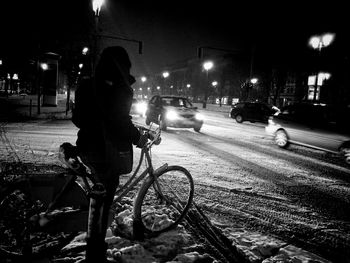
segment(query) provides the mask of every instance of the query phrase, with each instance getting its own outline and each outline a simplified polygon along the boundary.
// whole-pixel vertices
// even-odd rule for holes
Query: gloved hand
[[[148,137],[147,134],[141,134],[140,138],[136,146],[136,147],[141,148],[143,148],[147,142],[148,141]]]
[[[148,133],[148,137],[150,140],[154,140],[154,139],[157,135],[157,133],[153,131],[149,131]],[[157,140],[155,140],[154,144],[157,145],[159,145],[161,141],[161,138],[159,137],[158,136]]]

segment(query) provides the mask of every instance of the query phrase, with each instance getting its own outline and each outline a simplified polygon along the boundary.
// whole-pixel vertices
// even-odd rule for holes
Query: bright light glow
[[[18,74],[14,73],[13,78],[13,80],[18,80]]]
[[[142,76],[141,79],[142,82],[144,82],[148,79],[144,76]]]
[[[258,80],[257,78],[253,78],[249,81],[253,84],[255,84],[259,81]]]
[[[0,58],[0,65],[2,65],[2,60]]]
[[[217,81],[213,81],[212,84],[212,86],[215,86],[213,87],[217,86],[218,82]]]
[[[166,115],[166,119],[171,120],[176,120],[178,118],[178,114],[174,111],[172,110],[168,110],[170,111],[167,111]]]
[[[204,116],[200,113],[196,113],[195,118],[198,120],[204,120]]]
[[[140,91],[142,91],[142,88],[139,88]]]
[[[92,6],[96,16],[99,16],[99,14],[102,4],[103,6],[104,1],[105,0],[93,0]]]
[[[187,84],[186,87],[189,88],[192,86],[189,84]]]
[[[40,65],[42,69],[43,70],[47,70],[48,68],[48,64],[46,63],[41,63]]]
[[[329,33],[319,36],[314,36],[310,38],[309,44],[312,48],[321,50],[324,47],[326,47],[332,43],[334,39],[335,35],[331,33]]]
[[[315,37],[315,36],[311,38],[309,42],[309,44],[310,44],[312,48],[316,49],[319,48],[320,43],[321,41],[319,37]]]
[[[147,87],[147,90],[151,90],[151,88],[149,87]]]
[[[207,61],[203,63],[203,68],[207,71],[213,68],[214,65],[212,61]]]
[[[82,50],[82,54],[85,55],[86,55],[89,50],[89,48],[88,47],[84,47]]]
[[[331,76],[331,74],[329,73],[324,72],[320,72],[319,74],[318,72],[317,84],[318,86],[322,86],[324,81],[324,80],[328,80]],[[312,75],[308,77],[308,85],[311,86],[315,85],[316,77],[316,75]]]
[[[80,70],[81,69],[83,68],[83,64],[81,62],[79,65]]]
[[[169,72],[165,71],[167,72],[163,72],[163,74],[162,74],[164,78],[167,78],[169,76]]]
[[[145,113],[147,109],[147,103],[145,102],[138,102],[136,105],[136,111],[140,114],[145,115]]]
[[[157,86],[157,90],[160,90],[160,86]]]
[[[325,47],[331,44],[334,38],[334,34],[328,33],[322,36],[322,42],[324,47]]]

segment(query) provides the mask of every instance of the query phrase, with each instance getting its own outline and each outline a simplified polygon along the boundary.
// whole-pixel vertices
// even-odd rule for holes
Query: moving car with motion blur
[[[260,102],[240,102],[233,105],[232,106],[229,115],[232,118],[236,120],[236,122],[241,123],[244,121],[257,122],[255,121],[260,122],[267,123],[269,117],[279,111],[278,107],[273,106]]]
[[[144,118],[147,107],[147,103],[146,101],[134,98],[133,98],[131,107],[130,112],[131,115],[137,115]]]
[[[197,132],[199,132],[203,124],[203,118],[202,114],[198,112],[197,107],[193,107],[192,103],[185,97],[175,96],[155,95],[149,101],[146,113],[146,119],[145,121],[148,126],[152,122],[156,123],[160,125],[162,130],[166,130],[167,127],[186,128],[193,128]]]
[[[321,104],[305,104],[297,104],[284,107],[279,114],[273,116],[268,120],[268,124],[265,128],[266,133],[272,137],[274,141],[279,147],[284,148],[288,147],[289,144],[296,144],[324,151],[342,155],[344,156],[346,163],[350,164],[350,125],[349,121],[350,108],[342,108]]]

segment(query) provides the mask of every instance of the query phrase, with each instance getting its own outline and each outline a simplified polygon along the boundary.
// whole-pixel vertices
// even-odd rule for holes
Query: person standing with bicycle
[[[119,175],[132,172],[133,156],[132,144],[142,148],[147,141],[147,136],[141,134],[139,130],[133,125],[129,114],[132,102],[133,92],[131,85],[135,82],[135,78],[130,74],[131,64],[129,57],[125,49],[119,46],[112,46],[103,50],[96,68],[94,77],[83,78],[75,94],[75,106],[73,110],[72,121],[79,128],[76,145],[83,162],[87,164],[99,182],[90,197],[89,224],[87,232],[86,262],[106,262],[106,255],[107,245],[104,240],[107,228],[110,209],[116,189],[119,183]]]

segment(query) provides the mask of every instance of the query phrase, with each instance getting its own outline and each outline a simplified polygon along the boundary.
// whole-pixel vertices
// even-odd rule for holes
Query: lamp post
[[[144,87],[144,84],[147,80],[148,79],[144,76],[141,77],[141,81],[143,84],[141,88],[140,87],[141,95],[141,99],[143,99],[143,92],[142,91]]]
[[[204,93],[203,108],[206,108],[208,94],[209,78],[209,70],[211,70],[212,69],[214,65],[212,61],[207,61],[203,63],[203,67],[206,72],[206,83]]]
[[[322,48],[329,46],[333,41],[334,39],[334,34],[331,33],[327,33],[320,36],[315,36],[311,37],[309,41],[309,45],[314,49],[318,51],[318,56],[320,57],[321,52]],[[319,71],[317,68],[316,72],[314,88],[313,101],[314,102],[316,102],[317,98],[318,83],[318,79]]]
[[[162,75],[164,79],[164,89],[162,90],[166,91],[166,80],[169,76],[170,75],[169,72],[166,71],[162,73]]]
[[[101,8],[104,3],[104,0],[93,0],[92,2],[92,6],[94,13],[95,22],[94,35],[94,42],[93,67],[93,73],[95,70],[97,60],[98,46],[98,32],[99,16]]]

